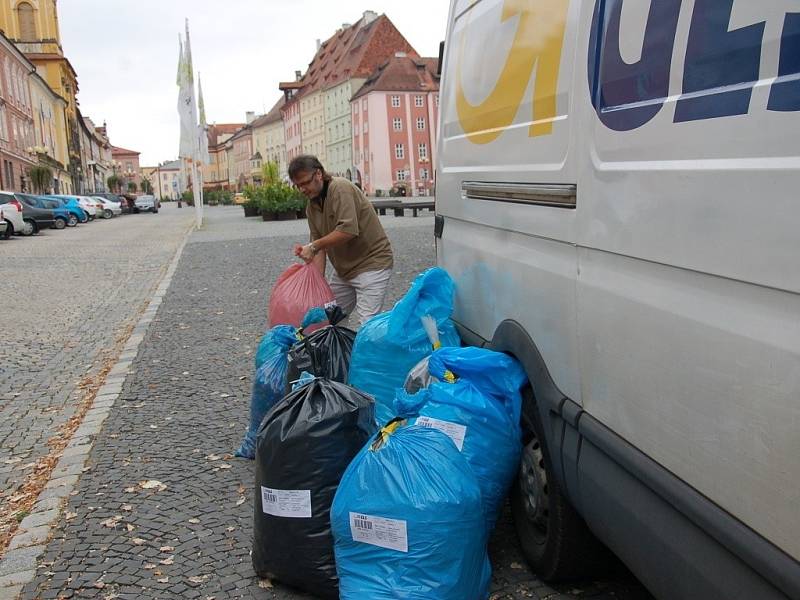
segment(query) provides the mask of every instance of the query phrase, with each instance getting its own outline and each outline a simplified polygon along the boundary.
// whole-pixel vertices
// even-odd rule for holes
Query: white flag
[[[198,74],[198,96],[199,118],[200,122],[198,127],[199,153],[198,160],[203,164],[207,165],[210,163],[208,139],[208,131],[204,103],[200,76]]]
[[[180,134],[179,157],[193,160],[195,153],[197,123],[193,79],[191,52],[187,19],[186,30],[186,46],[180,45],[180,52],[177,83],[179,87],[178,108],[180,119]]]

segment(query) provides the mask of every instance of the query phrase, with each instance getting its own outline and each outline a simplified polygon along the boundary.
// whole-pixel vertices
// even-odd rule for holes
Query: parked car
[[[159,208],[159,204],[157,199],[152,195],[143,195],[136,198],[134,206],[135,206],[135,212],[139,212],[148,211],[153,213],[157,213]]]
[[[83,209],[75,196],[61,195],[46,195],[45,198],[54,199],[58,201],[73,214],[75,215],[80,223],[86,223],[89,219],[88,213]]]
[[[8,223],[4,220],[3,213],[2,209],[0,209],[0,238],[6,239],[6,235],[5,234],[8,228]]]
[[[21,202],[23,209],[23,214],[24,226],[21,234],[27,236],[36,234],[43,229],[47,229],[53,226],[55,222],[55,215],[52,209],[41,207],[31,203],[25,199],[23,194],[15,193],[14,196]]]
[[[103,217],[108,219],[113,217],[122,213],[120,202],[116,202],[105,198],[101,196],[92,196],[92,198],[102,205]]]
[[[40,196],[28,194],[15,193],[15,196],[25,204],[43,209],[50,209],[53,213],[54,221],[51,227],[57,229],[63,229],[68,226],[74,226],[77,222],[77,217],[71,215],[67,209],[61,205],[58,201]]]
[[[100,215],[102,209],[98,210],[97,205],[97,201],[93,200],[88,197],[84,196],[76,196],[76,198],[81,207],[86,211],[89,216],[89,220],[93,220]]]
[[[22,233],[25,228],[25,224],[23,216],[23,206],[21,202],[15,198],[13,192],[4,192],[0,191],[0,208],[3,212],[4,220],[8,225],[4,233],[5,238],[8,239],[12,235],[16,233]]]

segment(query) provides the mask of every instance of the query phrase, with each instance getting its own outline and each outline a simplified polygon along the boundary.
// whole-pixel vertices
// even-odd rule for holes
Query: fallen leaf
[[[169,581],[169,577],[163,577],[165,578],[161,578],[157,579],[157,582],[162,583],[168,583]]]
[[[77,513],[75,512],[66,512],[65,517],[66,520],[70,520],[75,518],[77,517]]]
[[[129,532],[131,532],[135,530],[135,526],[129,523],[127,524],[126,525],[126,530]]]
[[[188,581],[192,583],[198,584],[202,584],[203,583],[207,580],[209,576],[208,575],[204,575],[202,576],[193,576],[188,578]]]
[[[122,505],[121,510],[126,511],[132,511],[132,505],[128,504],[124,504],[126,505]]]
[[[525,567],[521,564],[517,562],[512,562],[510,566],[510,568],[517,570],[525,569],[523,568]]]
[[[221,393],[220,396],[222,398],[226,398],[230,397],[230,394],[225,393]]]
[[[222,459],[222,457],[218,455],[214,454],[211,454],[206,456],[206,459],[213,462],[213,461],[217,461]]]
[[[196,518],[192,518],[188,519],[188,522],[192,524],[199,524],[200,522],[200,520]]]
[[[129,493],[133,493],[137,490],[136,489],[135,487],[129,487],[124,489],[124,492]]]
[[[244,497],[240,497],[238,501],[236,502],[236,506],[240,506],[241,505],[245,502],[245,498]]]
[[[167,486],[161,482],[157,480],[147,480],[139,482],[139,486],[143,489],[149,490],[151,489],[155,489],[158,491],[163,491],[167,489]]]
[[[110,528],[115,528],[119,523],[122,519],[121,514],[116,516],[112,517],[105,520],[100,523],[102,526]]]
[[[151,563],[146,563],[148,564],[144,564],[143,567],[146,570],[151,570],[156,568],[156,565]]]
[[[268,579],[260,579],[258,584],[259,588],[266,589],[271,589],[274,587],[273,586],[272,582]]]
[[[226,531],[229,532],[235,531],[236,528],[231,526],[226,528]]]
[[[93,587],[98,589],[102,589],[105,587],[105,583],[99,580],[95,582],[94,581]]]
[[[229,464],[222,463],[224,464],[220,464],[218,468],[221,469],[229,469],[233,467]]]
[[[237,490],[240,495],[242,495],[246,493],[246,489],[244,485],[242,484],[240,484]]]
[[[175,550],[175,548],[171,546],[163,546],[159,548],[159,551],[164,552],[171,552]]]
[[[141,538],[133,538],[132,541],[133,544],[138,546],[140,545],[144,545],[146,542],[147,541]]]
[[[174,558],[175,557],[171,556],[169,558],[159,561],[159,563],[166,566],[173,565],[174,563]]]

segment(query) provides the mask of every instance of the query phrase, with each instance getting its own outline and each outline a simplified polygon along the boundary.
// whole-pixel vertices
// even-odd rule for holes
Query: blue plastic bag
[[[252,386],[249,427],[239,448],[234,452],[235,456],[251,459],[255,457],[256,434],[263,418],[272,406],[284,395],[286,386],[286,375],[288,367],[288,353],[290,348],[297,340],[297,330],[289,325],[279,325],[270,329],[263,337],[259,345],[256,355],[256,370]]]
[[[449,439],[439,431],[417,426],[405,427],[394,421],[382,430],[355,457],[342,478],[331,509],[331,521],[341,600],[386,599],[429,600],[484,600],[488,597],[491,569],[486,549],[487,537],[482,518],[480,490],[470,467]]]
[[[487,532],[491,532],[517,471],[521,453],[521,430],[520,426],[521,396],[520,390],[526,380],[526,375],[520,364],[513,358],[502,353],[473,347],[469,348],[444,348],[436,351],[428,358],[428,369],[435,382],[414,395],[398,389],[394,408],[399,415],[410,418],[410,423],[440,429],[449,435],[471,467],[481,488]]]
[[[392,413],[395,389],[401,387],[409,370],[433,351],[432,343],[422,323],[421,317],[430,316],[436,321],[440,346],[460,346],[460,339],[451,318],[453,307],[454,283],[446,271],[435,266],[417,276],[405,296],[398,301],[392,310],[377,315],[365,323],[357,334],[352,353],[348,384],[376,397],[376,414],[384,417]]]

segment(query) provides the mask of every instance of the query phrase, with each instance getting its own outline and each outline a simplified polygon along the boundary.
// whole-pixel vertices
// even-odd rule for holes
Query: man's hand
[[[296,243],[293,248],[293,255],[297,257],[300,257],[303,245]]]
[[[311,262],[316,254],[314,247],[311,243],[305,245],[300,247],[300,251],[297,255],[307,263]]]

